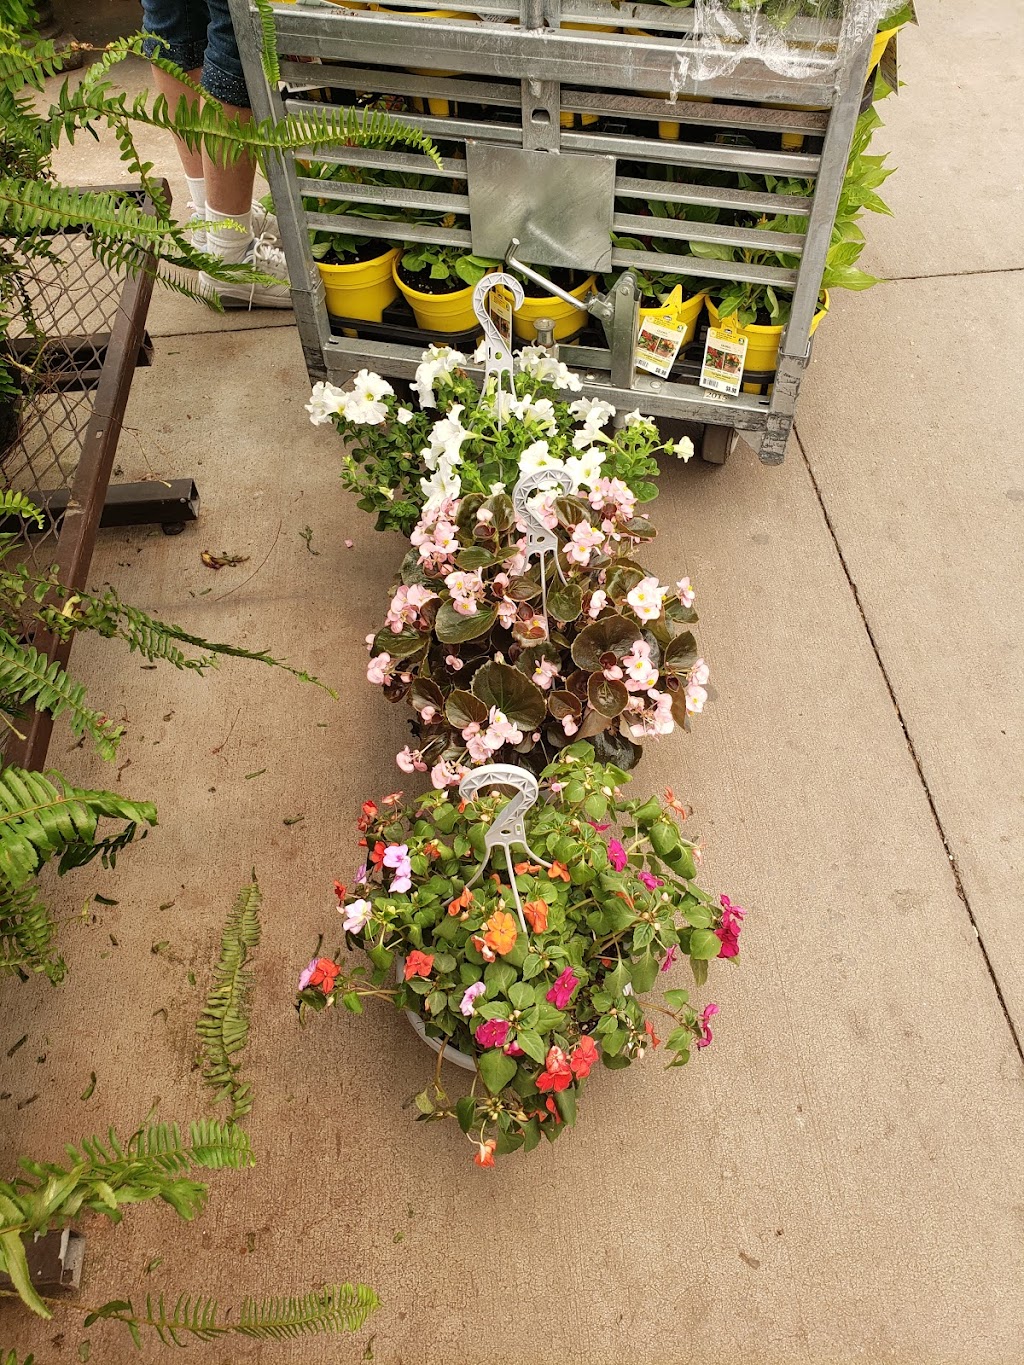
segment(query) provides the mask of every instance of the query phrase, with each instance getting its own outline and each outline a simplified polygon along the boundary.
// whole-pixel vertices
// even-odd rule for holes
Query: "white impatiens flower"
[[[362,368],[352,382],[352,389],[343,395],[341,413],[344,418],[356,424],[379,425],[387,420],[388,412],[384,399],[394,395],[394,390],[383,378]]]
[[[304,408],[309,414],[312,425],[320,425],[330,422],[333,415],[341,412],[343,404],[348,396],[343,390],[327,382],[317,382],[312,389],[310,402]]]
[[[441,347],[431,344],[423,354],[421,362],[416,371],[415,378],[410,387],[418,394],[421,407],[425,409],[436,406],[434,387],[440,378],[466,363],[466,357],[461,353],[446,346]]]
[[[545,440],[538,440],[525,448],[520,456],[519,465],[521,475],[528,475],[544,469],[564,468],[563,462],[550,452],[549,443]]]
[[[593,447],[583,452],[579,457],[572,456],[565,459],[565,467],[573,478],[576,487],[592,488],[602,476],[603,455],[601,451]]]

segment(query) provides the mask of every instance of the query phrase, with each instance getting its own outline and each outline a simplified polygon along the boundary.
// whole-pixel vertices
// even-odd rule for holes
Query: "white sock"
[[[204,177],[194,178],[185,176],[189,198],[189,205],[194,211],[194,217],[205,218],[206,206],[206,198],[205,181]]]
[[[243,213],[225,214],[207,204],[206,214],[207,222],[207,250],[227,262],[238,262],[242,260],[252,240],[252,208]],[[232,226],[222,227],[218,225],[227,221]]]

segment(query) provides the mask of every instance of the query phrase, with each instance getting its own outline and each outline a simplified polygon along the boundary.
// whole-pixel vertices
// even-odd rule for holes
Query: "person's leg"
[[[145,47],[147,55],[165,58],[181,68],[192,81],[199,82],[207,38],[207,19],[204,0],[143,0],[143,31],[148,35]],[[201,148],[192,149],[181,137],[174,136],[174,141],[188,187],[188,207],[196,219],[205,219],[205,186]],[[151,68],[154,88],[164,95],[172,112],[176,111],[183,97],[190,105],[199,102],[195,91],[156,65]],[[205,229],[199,228],[193,231],[193,245],[205,249]]]

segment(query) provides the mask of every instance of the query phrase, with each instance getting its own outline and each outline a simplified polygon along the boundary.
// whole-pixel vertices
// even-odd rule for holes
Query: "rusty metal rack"
[[[841,60],[811,40],[802,20],[792,26],[795,75],[778,75],[759,60],[742,60],[731,73],[704,80],[678,78],[677,52],[694,38],[692,9],[590,0],[446,0],[442,17],[425,12],[435,0],[402,0],[401,10],[304,0],[272,7],[283,81],[271,83],[263,73],[260,21],[251,0],[230,0],[253,107],[262,118],[357,105],[369,94],[405,102],[397,117],[429,134],[443,155],[442,175],[456,184],[451,193],[315,180],[304,175],[303,153],[273,158],[267,166],[292,280],[296,316],[311,378],[338,378],[365,364],[397,379],[412,377],[423,347],[368,334],[341,335],[332,327],[308,235],[313,230],[464,246],[467,252],[505,259],[512,236],[523,238],[516,258],[536,266],[564,266],[605,275],[612,287],[586,301],[598,335],[559,347],[559,356],[584,377],[584,393],[656,416],[699,423],[707,434],[708,459],[723,461],[741,430],[769,464],[782,461],[811,344],[811,329],[853,133],[865,90],[872,34]],[[783,334],[772,389],[721,398],[686,378],[656,379],[633,368],[639,304],[633,271],[648,269],[697,278],[746,281],[792,290],[791,319]],[[628,200],[712,207],[751,215],[807,215],[806,232],[782,234],[687,218],[658,218],[656,236],[680,243],[676,255],[611,245],[610,234],[651,236],[653,219],[628,211]],[[316,159],[346,166],[439,173],[422,154],[334,145],[314,151]],[[361,212],[409,208],[446,211],[469,226],[381,221],[353,213],[306,212],[303,196],[357,203]],[[799,260],[797,269],[687,255],[688,241],[783,252]],[[727,187],[719,172],[798,178],[814,182],[808,198]]]
[[[153,346],[144,328],[154,282],[155,261],[131,276],[111,270],[93,255],[87,231],[72,228],[54,233],[48,244],[56,260],[35,263],[28,277],[29,299],[42,339],[22,333],[8,342],[12,354],[32,371],[17,413],[17,432],[0,457],[4,487],[26,492],[44,511],[46,526],[41,533],[25,532],[24,561],[42,574],[55,565],[60,582],[72,592],[85,588],[100,526],[157,523],[172,531],[198,516],[198,497],[193,480],[109,485],[135,367],[150,364]],[[5,749],[5,761],[33,769],[44,764],[53,720],[47,713],[33,711],[24,719],[25,739],[12,739]],[[65,666],[72,646],[46,633],[36,633],[33,645]],[[146,203],[141,187],[104,186],[130,192]]]

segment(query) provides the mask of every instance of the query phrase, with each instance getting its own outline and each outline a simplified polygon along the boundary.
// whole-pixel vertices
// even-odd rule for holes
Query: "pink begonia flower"
[[[519,744],[523,738],[523,731],[509,720],[506,715],[495,706],[491,706],[489,713],[489,723],[487,733],[488,745],[494,751],[506,743]]]
[[[622,665],[625,670],[625,684],[629,691],[645,691],[656,686],[659,679],[659,670],[653,666],[650,656],[651,646],[647,641],[641,639],[635,642],[630,652],[622,658]]]
[[[517,617],[518,608],[516,603],[507,599],[503,599],[497,602],[497,614],[499,622],[502,628],[510,631]]]
[[[358,933],[363,929],[373,913],[372,903],[364,899],[359,899],[346,906],[339,907],[339,912],[345,915],[343,929],[347,932]]]
[[[635,739],[669,734],[675,729],[675,723],[672,713],[672,697],[668,692],[662,693],[653,688],[646,694],[647,700],[636,694],[632,695],[626,711],[637,719],[628,721],[626,727],[631,737]]]
[[[560,975],[545,995],[545,999],[556,1006],[559,1010],[564,1010],[568,1004],[574,991],[579,984],[579,980],[571,967],[567,967]]]
[[[376,685],[385,686],[391,682],[393,673],[391,656],[385,652],[371,659],[367,668],[367,680]]]
[[[313,959],[301,973],[299,978],[298,987],[299,991],[304,990],[308,984],[316,968],[317,959]]]
[[[486,763],[491,757],[493,752],[485,735],[481,732],[480,727],[476,722],[465,728],[462,733],[470,759],[477,764]]]
[[[607,847],[609,860],[615,871],[620,872],[627,866],[628,860],[628,856],[624,847],[618,839],[614,838],[608,841]]]
[[[655,620],[661,615],[664,598],[668,590],[660,584],[657,578],[647,575],[626,595],[626,602],[643,622]]]
[[[692,586],[689,577],[685,577],[677,582],[676,587],[681,604],[686,608],[690,608],[695,600],[695,591]]]
[[[411,750],[410,746],[406,747],[396,755],[396,763],[403,772],[410,773],[416,771],[423,772],[427,771],[427,765],[423,760],[420,750]]]
[[[558,664],[548,659],[539,659],[532,676],[532,681],[543,690],[549,690],[553,685],[554,679],[558,677],[559,668]]]
[[[676,961],[678,952],[677,948],[674,944],[669,949],[663,962],[659,970],[663,973],[669,971]]]
[[[447,655],[445,658],[446,665],[453,671],[458,672],[464,667],[464,663],[457,655]]]
[[[709,667],[703,658],[699,658],[694,664],[689,672],[689,680],[701,686],[705,686],[709,680],[710,672]]]
[[[589,564],[592,551],[602,544],[604,537],[601,532],[585,521],[579,523],[573,527],[570,538],[565,550],[566,557],[572,562],[585,566]]]
[[[442,759],[430,771],[432,786],[436,789],[440,790],[458,783],[463,775],[464,771],[461,767],[454,766]]]
[[[407,845],[390,845],[384,855],[382,860],[383,866],[392,869],[394,873],[390,888],[393,893],[400,894],[409,890],[411,886],[411,863],[409,858]]]
[[[607,602],[607,594],[603,589],[598,589],[592,594],[587,614],[592,619],[597,619]]]
[[[723,958],[731,958],[737,956],[739,951],[739,938],[746,912],[743,908],[732,904],[728,896],[722,894],[720,900],[723,908],[722,925],[714,931],[722,944],[719,956]]]
[[[476,1031],[475,1040],[482,1047],[488,1048],[495,1047],[503,1047],[506,1041],[510,1026],[509,1021],[502,1019],[486,1020]]]
[[[697,1049],[701,1049],[712,1043],[713,1035],[710,1025],[710,1021],[719,1011],[719,1005],[710,1002],[703,1010],[697,1021],[698,1026],[701,1031],[701,1036],[695,1039],[695,1045]]]
[[[591,506],[598,510],[610,508],[627,520],[633,516],[636,501],[636,497],[625,483],[618,479],[600,478],[594,486],[589,495]]]
[[[686,684],[684,695],[687,713],[698,714],[702,712],[708,696],[707,689],[691,681]]]
[[[485,596],[485,586],[479,571],[454,571],[446,576],[445,583],[451,594],[452,604],[459,615],[469,616],[477,614],[479,601]]]
[[[648,890],[654,890],[664,885],[664,880],[645,870],[641,870],[636,874]]]
[[[579,726],[577,722],[570,713],[562,718],[561,722],[564,734],[569,738],[578,732]],[[552,790],[554,790],[554,784],[552,784]]]
[[[421,585],[401,585],[394,594],[386,617],[386,625],[396,634],[401,633],[405,625],[416,625],[421,609],[430,601],[436,599],[439,595]]]
[[[467,1018],[472,1016],[474,1012],[474,1002],[477,997],[485,992],[486,986],[482,981],[471,984],[464,993],[460,1006],[461,1013]]]

